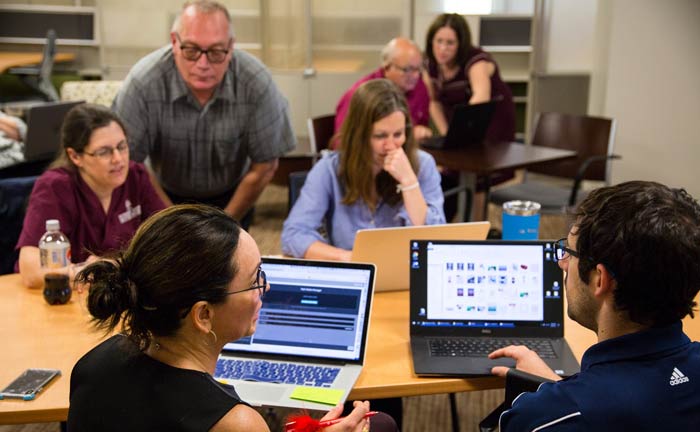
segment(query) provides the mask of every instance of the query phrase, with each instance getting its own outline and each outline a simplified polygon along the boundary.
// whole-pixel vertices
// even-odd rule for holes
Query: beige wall
[[[542,63],[543,70],[538,72],[550,74],[577,74],[590,72],[593,60],[595,25],[598,0],[544,0],[542,23],[543,41],[540,50],[544,57]]]
[[[685,187],[694,197],[700,197],[700,59],[698,48],[700,37],[700,2],[693,0],[673,0],[661,2],[653,0],[615,0],[611,2],[601,2],[600,13],[605,14],[597,23],[607,26],[598,30],[610,37],[598,42],[597,50],[602,53],[593,69],[599,72],[594,75],[592,109],[601,109],[600,113],[618,120],[616,151],[624,158],[614,163],[613,178],[614,183],[637,179],[652,180],[678,187]]]

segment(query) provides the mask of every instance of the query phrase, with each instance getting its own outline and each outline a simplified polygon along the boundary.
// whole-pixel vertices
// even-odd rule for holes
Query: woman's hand
[[[354,410],[340,422],[336,424],[323,429],[325,432],[369,432],[370,428],[370,420],[363,417],[369,412],[370,406],[369,401],[353,401]],[[329,411],[321,420],[330,420],[338,418],[342,414],[343,406],[341,403]]]
[[[402,147],[398,147],[397,149],[389,151],[385,156],[383,169],[389,173],[402,187],[411,186],[417,182],[417,178],[412,168],[409,160]]]

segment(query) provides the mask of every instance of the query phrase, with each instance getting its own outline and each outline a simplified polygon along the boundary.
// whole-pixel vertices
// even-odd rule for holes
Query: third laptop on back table
[[[421,146],[432,149],[454,149],[478,146],[482,144],[486,135],[496,104],[500,102],[500,99],[495,99],[487,102],[469,105],[458,105],[455,110],[448,127],[447,135],[429,138],[420,142]]]
[[[25,160],[28,161],[38,160],[55,157],[60,147],[60,133],[64,118],[68,111],[77,105],[83,103],[83,101],[72,101],[68,102],[53,102],[31,106],[28,111],[27,118],[27,135],[25,141]]]
[[[415,373],[422,376],[465,376],[488,375],[494,366],[515,366],[512,359],[489,360],[487,355],[496,349],[510,345],[524,345],[537,352],[556,373],[564,377],[579,372],[579,366],[564,337],[563,274],[557,263],[553,241],[442,241],[418,240],[412,242],[410,248],[410,340]]]

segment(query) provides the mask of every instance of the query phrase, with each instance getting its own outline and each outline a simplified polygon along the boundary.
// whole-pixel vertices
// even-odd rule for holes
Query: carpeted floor
[[[263,255],[281,254],[280,237],[282,225],[287,212],[287,187],[271,185],[265,191],[256,208],[255,220],[250,232],[256,240]],[[404,415],[403,422],[403,432],[435,431],[452,431],[452,421],[449,410],[449,401],[447,394],[403,398]],[[503,389],[456,394],[459,414],[460,432],[478,431],[478,422],[503,400]],[[560,238],[566,236],[567,230],[565,217],[557,215],[542,215],[540,225],[540,238]],[[56,432],[60,430],[58,423],[46,423],[8,426],[0,426],[0,432]],[[281,424],[288,411],[282,410],[272,411],[266,410],[262,413],[267,419],[272,431],[282,431]],[[491,205],[489,212],[492,227],[500,228],[500,209]]]

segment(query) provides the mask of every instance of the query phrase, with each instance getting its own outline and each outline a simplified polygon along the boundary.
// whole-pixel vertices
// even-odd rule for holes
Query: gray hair
[[[388,42],[381,50],[381,66],[384,67],[388,66],[391,61],[395,58],[397,50],[401,48],[405,48],[409,46],[416,50],[417,53],[421,54],[421,50],[416,43],[409,39],[401,37],[396,37]]]
[[[191,6],[194,7],[197,12],[204,14],[214,14],[218,12],[223,14],[229,24],[229,37],[234,38],[235,36],[233,24],[231,20],[231,17],[226,7],[220,3],[212,0],[191,0],[184,3],[180,12],[176,17],[171,28],[171,32],[180,33],[182,29],[181,20],[184,11]]]

